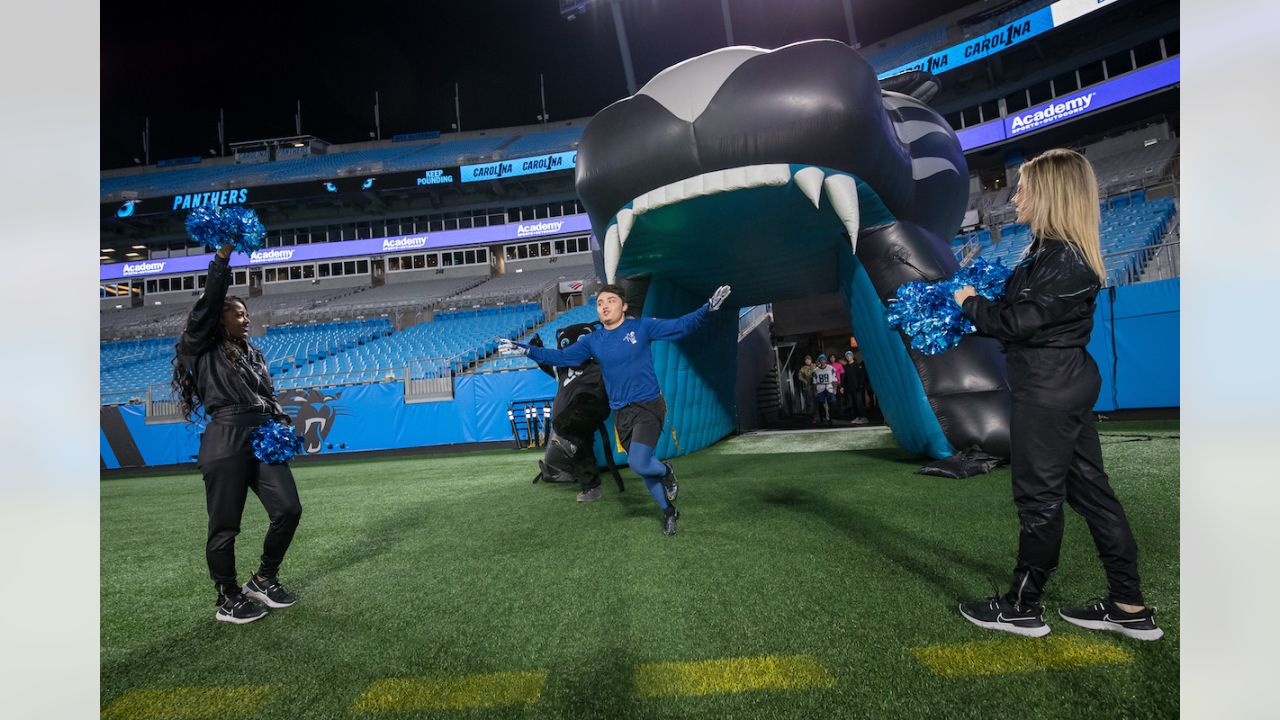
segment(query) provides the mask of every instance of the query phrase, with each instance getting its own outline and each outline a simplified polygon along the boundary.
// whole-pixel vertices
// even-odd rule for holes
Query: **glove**
[[[523,356],[527,356],[530,345],[505,338],[499,338],[499,342],[498,349],[501,354],[515,354]]]
[[[730,286],[726,285],[719,287],[714,293],[711,298],[707,301],[710,311],[717,311],[731,292]]]

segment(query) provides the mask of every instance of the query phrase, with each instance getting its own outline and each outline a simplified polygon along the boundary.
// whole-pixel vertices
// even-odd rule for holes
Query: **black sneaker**
[[[677,531],[677,520],[679,513],[672,507],[672,512],[665,514],[663,524],[664,524],[663,533],[666,536],[674,536]]]
[[[267,610],[254,602],[242,594],[220,595],[217,602],[217,610],[215,614],[215,620],[237,624],[246,624],[262,618],[267,614]]]
[[[576,497],[576,501],[580,503],[587,503],[594,502],[601,499],[601,488],[598,486],[587,490],[579,492]]]
[[[1082,607],[1060,609],[1059,613],[1062,618],[1075,625],[1089,629],[1113,631],[1138,640],[1155,641],[1163,636],[1163,630],[1157,626],[1154,620],[1154,612],[1149,606],[1136,613],[1129,613],[1120,608],[1109,598],[1099,597]]]
[[[1050,628],[1042,619],[1042,608],[1038,606],[1016,606],[1003,597],[991,597],[984,601],[965,603],[959,606],[962,616],[974,624],[987,629],[999,630],[1030,637],[1041,637],[1050,633]]]
[[[663,485],[666,497],[669,502],[674,502],[678,495],[678,485],[672,464],[669,462],[662,462],[667,471],[661,481]]]
[[[276,577],[265,578],[254,574],[242,588],[243,593],[272,608],[282,608],[290,606],[296,602],[296,598],[283,588]]]

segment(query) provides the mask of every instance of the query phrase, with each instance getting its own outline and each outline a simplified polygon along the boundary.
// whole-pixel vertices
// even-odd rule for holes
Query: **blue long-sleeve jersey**
[[[690,334],[703,324],[710,312],[706,304],[694,311],[675,319],[641,318],[627,318],[613,330],[603,329],[582,336],[577,342],[562,350],[534,347],[528,348],[528,356],[537,363],[556,366],[575,366],[594,356],[600,362],[611,409],[617,410],[631,403],[648,401],[658,397],[660,392],[649,346],[653,340],[677,340]]]

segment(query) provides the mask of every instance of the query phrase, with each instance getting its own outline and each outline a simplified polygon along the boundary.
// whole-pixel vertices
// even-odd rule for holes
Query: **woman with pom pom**
[[[1059,609],[1062,619],[1089,629],[1113,631],[1139,640],[1155,640],[1163,636],[1140,590],[1136,545],[1129,523],[1106,475],[1093,413],[1101,382],[1097,365],[1086,349],[1092,329],[1095,299],[1106,277],[1099,241],[1100,212],[1097,180],[1090,164],[1080,153],[1056,148],[1022,164],[1015,202],[1019,222],[1029,223],[1034,241],[1006,283],[1003,298],[988,301],[968,286],[955,291],[954,298],[980,334],[998,339],[1005,349],[1012,397],[1011,441],[1013,496],[1020,520],[1018,556],[1011,587],[1004,595],[959,606],[964,617],[980,627],[1036,637],[1049,634],[1040,602],[1048,578],[1058,565],[1063,532],[1063,502],[1085,517],[1107,577],[1108,593],[1080,607]]]
[[[279,582],[277,574],[303,512],[295,483],[287,462],[263,462],[254,451],[255,431],[273,421],[291,424],[277,400],[263,354],[248,341],[249,319],[244,301],[227,293],[231,282],[230,258],[232,245],[222,244],[209,265],[206,289],[192,310],[176,347],[172,384],[189,419],[199,406],[210,419],[201,439],[198,460],[205,484],[208,519],[206,558],[218,595],[215,619],[240,625],[262,618],[267,612],[258,602],[275,609],[291,606],[296,600]],[[249,489],[258,496],[270,518],[258,571],[242,586],[237,583],[234,546]]]

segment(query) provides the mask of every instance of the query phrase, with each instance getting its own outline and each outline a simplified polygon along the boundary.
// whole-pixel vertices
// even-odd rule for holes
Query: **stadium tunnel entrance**
[[[905,449],[940,458],[955,453],[925,395],[918,373],[899,336],[884,322],[882,301],[861,263],[840,214],[815,201],[794,182],[780,187],[757,187],[690,198],[634,216],[614,275],[616,283],[624,288],[631,316],[674,317],[696,309],[720,284],[732,285],[729,305],[738,308],[785,302],[830,307],[833,297],[841,310],[820,321],[821,329],[856,336],[886,420]],[[659,456],[676,456],[705,448],[736,430],[739,403],[753,401],[739,392],[738,373],[777,365],[767,329],[754,329],[755,337],[739,336],[739,313],[717,312],[703,329],[681,341],[655,344],[654,365],[668,405],[667,430],[658,447]],[[911,232],[913,227],[896,221],[869,192],[861,200],[859,243],[876,234]]]

